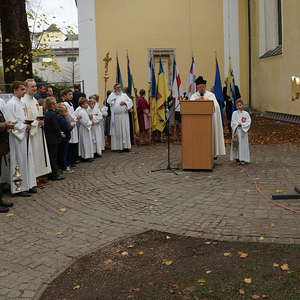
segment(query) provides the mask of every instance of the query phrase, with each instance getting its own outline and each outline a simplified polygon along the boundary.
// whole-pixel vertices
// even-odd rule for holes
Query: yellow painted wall
[[[267,110],[285,113],[296,114],[300,115],[300,101],[291,102],[291,76],[294,75],[300,77],[300,60],[299,56],[300,42],[299,19],[300,1],[286,0],[282,1],[283,5],[282,9],[283,17],[283,55],[264,59],[259,59],[259,27],[258,0],[251,1],[251,14],[252,54],[252,107],[263,112]]]
[[[42,42],[55,41],[63,41],[63,33],[59,31],[46,31],[42,33],[42,37],[40,38]],[[58,37],[57,35],[58,33]]]
[[[112,87],[115,82],[116,74],[116,63],[115,54],[118,47],[120,66],[124,85],[127,85],[126,48],[128,50],[134,82],[138,90],[142,88],[146,89],[148,80],[148,48],[176,48],[176,60],[185,91],[191,60],[191,51],[194,51],[197,75],[203,75],[208,81],[207,85],[208,89],[214,84],[215,68],[215,51],[219,52],[218,57],[222,78],[224,74],[223,67],[224,63],[223,52],[224,45],[223,36],[223,0],[202,1],[196,0],[127,0],[116,0],[113,5],[110,1],[97,0],[95,4],[96,18],[96,29],[99,87],[99,94],[103,95],[104,85],[104,64],[103,59],[108,50],[113,60],[109,67],[109,76],[108,87]]]

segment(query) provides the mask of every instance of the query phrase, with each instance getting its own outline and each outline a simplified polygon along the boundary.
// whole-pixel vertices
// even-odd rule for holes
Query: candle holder
[[[44,135],[44,125],[41,125],[42,134],[43,146],[44,154],[45,162],[46,168],[47,166],[47,162],[46,149]],[[45,116],[37,116],[37,119],[40,120],[44,120],[45,118]]]
[[[22,175],[19,170],[19,166],[17,165],[16,164],[15,170],[16,170],[13,176],[13,181],[16,186],[17,186],[16,191],[22,191],[22,190],[21,186],[23,181],[22,179]]]
[[[30,134],[30,130],[26,130],[27,132],[27,157],[28,159],[29,149],[29,142]],[[33,120],[25,120],[25,124],[26,124],[28,125],[33,123],[35,121]]]

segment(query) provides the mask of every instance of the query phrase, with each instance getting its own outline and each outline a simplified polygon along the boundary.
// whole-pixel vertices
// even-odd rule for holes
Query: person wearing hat
[[[202,76],[199,76],[196,80],[197,89],[198,91],[191,96],[190,100],[210,100],[214,101],[214,112],[212,116],[213,118],[213,128],[214,150],[214,155],[215,159],[218,155],[224,155],[226,154],[225,147],[222,122],[220,108],[215,96],[213,93],[206,90],[206,80],[204,80]]]

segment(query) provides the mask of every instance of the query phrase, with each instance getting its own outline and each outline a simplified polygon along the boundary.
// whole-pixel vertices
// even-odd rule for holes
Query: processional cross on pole
[[[105,58],[103,60],[105,63],[105,76],[103,77],[105,82],[105,100],[106,98],[106,84],[109,78],[108,73],[108,66],[109,62],[113,61],[111,60],[113,59],[109,57],[109,52],[107,52]]]

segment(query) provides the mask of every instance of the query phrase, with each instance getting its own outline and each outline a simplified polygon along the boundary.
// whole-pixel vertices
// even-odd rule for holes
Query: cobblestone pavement
[[[77,257],[118,239],[150,229],[165,231],[171,233],[220,240],[289,243],[300,243],[300,215],[274,205],[258,193],[252,180],[243,170],[220,159],[216,160],[213,172],[187,171],[179,169],[177,176],[170,171],[150,172],[167,166],[167,146],[158,146],[133,148],[131,153],[115,153],[107,150],[102,158],[98,158],[92,163],[81,163],[74,174],[68,174],[65,180],[47,185],[31,198],[13,197],[14,206],[10,211],[14,216],[0,215],[1,225],[0,253],[1,257],[0,280],[0,299],[33,299],[43,284]],[[251,163],[245,166],[250,175],[254,177],[262,191],[269,198],[279,190],[289,194],[294,193],[293,188],[300,185],[300,170],[299,165],[300,149],[292,145],[271,145],[251,146]],[[171,145],[171,167],[181,166],[181,146]],[[300,211],[300,200],[278,200],[279,203],[293,209]],[[11,197],[5,193],[4,200],[9,201]]]

